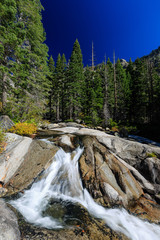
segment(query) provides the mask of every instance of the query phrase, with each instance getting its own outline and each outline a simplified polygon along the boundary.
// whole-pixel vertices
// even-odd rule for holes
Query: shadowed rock
[[[15,214],[10,210],[2,199],[0,199],[0,239],[3,240],[20,240],[20,231],[19,231],[17,219]]]

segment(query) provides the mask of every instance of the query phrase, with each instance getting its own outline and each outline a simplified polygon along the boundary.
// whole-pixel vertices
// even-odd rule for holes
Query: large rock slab
[[[20,240],[20,232],[18,226],[18,224],[16,216],[7,206],[5,202],[1,199],[0,200],[0,240]]]
[[[27,152],[23,158],[23,160],[21,164],[17,170],[14,175],[5,185],[5,186],[8,190],[9,195],[20,191],[28,187],[41,172],[49,166],[54,156],[58,150],[59,148],[57,147],[52,143],[48,141],[38,140],[33,140]]]
[[[103,137],[107,136],[111,136],[108,134],[107,134],[104,132],[97,130],[82,127],[77,127],[77,123],[74,127],[74,124],[73,126],[67,125],[67,127],[51,128],[53,129],[49,128],[48,130],[43,129],[45,130],[40,129],[38,133],[41,135],[54,135],[58,134],[56,135],[63,134],[74,134],[80,136],[88,135],[89,136],[102,136],[100,137],[105,136]]]
[[[143,160],[147,157],[149,153],[154,153],[158,156],[160,156],[160,148],[158,147],[148,145],[133,141],[128,140],[113,136],[96,136],[98,141],[104,145],[110,150],[122,159],[124,160],[132,166],[137,167],[141,162]]]
[[[160,160],[158,160],[160,157],[160,148],[158,147],[140,143],[135,141],[124,139],[117,136],[110,135],[105,133],[105,132],[93,129],[83,128],[78,127],[74,126],[63,127],[63,124],[62,127],[51,129],[50,132],[51,135],[57,134],[64,135],[71,134],[80,137],[81,140],[85,136],[95,137],[101,145],[105,146],[105,148],[117,158],[119,158],[119,161],[123,164],[130,170],[132,174],[140,184],[143,189],[150,194],[160,193],[159,175],[160,171]],[[157,160],[154,158],[148,160],[148,155],[153,153],[157,156]],[[93,156],[90,155],[90,159],[93,159]],[[106,186],[106,191],[109,191]]]
[[[52,159],[55,154],[59,148],[54,145],[55,144],[45,140],[33,140],[28,137],[24,137],[11,133],[7,133],[6,136],[7,146],[4,152],[0,156],[0,180],[4,185],[5,189],[1,187],[0,196],[4,196],[6,194],[4,193],[11,194],[19,191],[31,184],[36,177],[42,172]],[[5,188],[8,190],[8,193],[7,192]]]
[[[122,163],[111,153],[93,137],[87,136],[83,138],[84,151],[83,155],[80,160],[80,170],[82,174],[82,180],[84,185],[88,190],[92,196],[95,200],[103,205],[108,206],[112,206],[116,204],[122,205],[126,207],[132,202],[139,198],[144,193],[140,185],[133,176],[127,167]]]
[[[95,136],[99,142],[103,144],[110,150],[116,154],[131,165],[134,166],[138,163],[136,162],[141,160],[146,158],[148,153],[155,153],[159,158],[160,156],[160,148],[158,147],[152,146],[134,141],[129,140],[121,138],[117,136],[110,135],[102,131],[86,128],[82,128],[76,126],[76,124],[73,128],[73,126],[62,127],[51,129],[48,131],[49,135],[60,134],[74,134],[80,136]],[[43,133],[42,134],[46,131],[44,130],[39,133]]]
[[[7,145],[6,149],[0,156],[0,181],[4,182],[4,184],[5,184],[12,178],[16,171],[24,160],[24,158],[32,142],[32,139],[28,137],[22,137],[15,134],[8,133],[7,135],[6,133],[6,139]]]

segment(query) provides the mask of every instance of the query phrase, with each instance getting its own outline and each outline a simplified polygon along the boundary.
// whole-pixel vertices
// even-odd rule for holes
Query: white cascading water
[[[49,216],[44,217],[42,213],[46,207],[50,199],[60,199],[64,201],[70,201],[75,203],[77,202],[84,206],[88,210],[90,214],[98,218],[103,219],[110,228],[118,232],[125,234],[129,239],[134,240],[160,240],[160,227],[155,224],[151,224],[145,221],[143,221],[134,216],[130,215],[125,209],[106,209],[94,202],[94,201],[86,189],[83,189],[82,184],[79,173],[78,164],[78,160],[83,152],[83,149],[77,148],[73,154],[66,153],[61,149],[57,152],[50,167],[46,170],[42,179],[32,185],[31,189],[26,191],[19,199],[10,201],[13,206],[20,211],[27,221],[36,225],[52,229],[62,228],[63,226],[59,221]]]

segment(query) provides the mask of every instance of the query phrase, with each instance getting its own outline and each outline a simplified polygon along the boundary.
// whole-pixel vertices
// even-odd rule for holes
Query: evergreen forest
[[[75,40],[69,61],[67,61],[64,54],[59,54],[56,59],[48,55],[48,48],[45,43],[46,37],[42,22],[42,13],[43,7],[40,0],[0,0],[0,98],[0,113],[7,115],[16,122],[31,121],[39,122],[42,119],[46,119],[52,122],[67,121],[74,121],[78,119],[87,125],[108,127],[109,126],[124,126],[131,129],[137,129],[146,132],[156,135],[159,130],[160,114],[160,49],[153,51],[151,55],[138,59],[134,62],[130,60],[124,67],[120,59],[112,63],[109,58],[104,60],[101,64],[94,66],[83,66],[83,57],[79,42]]]

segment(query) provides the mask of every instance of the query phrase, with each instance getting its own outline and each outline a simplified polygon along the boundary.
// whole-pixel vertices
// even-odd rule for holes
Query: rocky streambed
[[[153,146],[132,141],[109,135],[104,132],[85,128],[81,125],[73,123],[63,124],[51,124],[42,129],[39,129],[38,139],[33,140],[26,137],[21,137],[14,134],[7,134],[8,143],[6,149],[0,157],[0,176],[3,187],[0,187],[1,197],[8,197],[19,192],[23,195],[23,191],[43,175],[44,170],[50,166],[54,156],[61,146],[67,152],[73,152],[79,144],[84,146],[84,150],[79,160],[79,168],[83,186],[91,195],[95,202],[107,208],[114,207],[124,207],[131,213],[155,223],[160,223],[160,208],[159,204],[160,182],[159,176],[160,168],[160,148]],[[25,239],[114,239],[129,239],[124,235],[116,232],[107,227],[106,223],[91,216],[83,206],[75,207],[75,212],[79,212],[80,219],[76,221],[71,228],[58,230],[58,231],[45,229],[34,226],[26,222],[20,214],[15,211],[19,220],[19,229],[17,231],[15,239]],[[59,212],[63,213],[64,207],[61,205]],[[1,220],[0,226],[3,225]],[[151,157],[152,155],[157,157]]]

